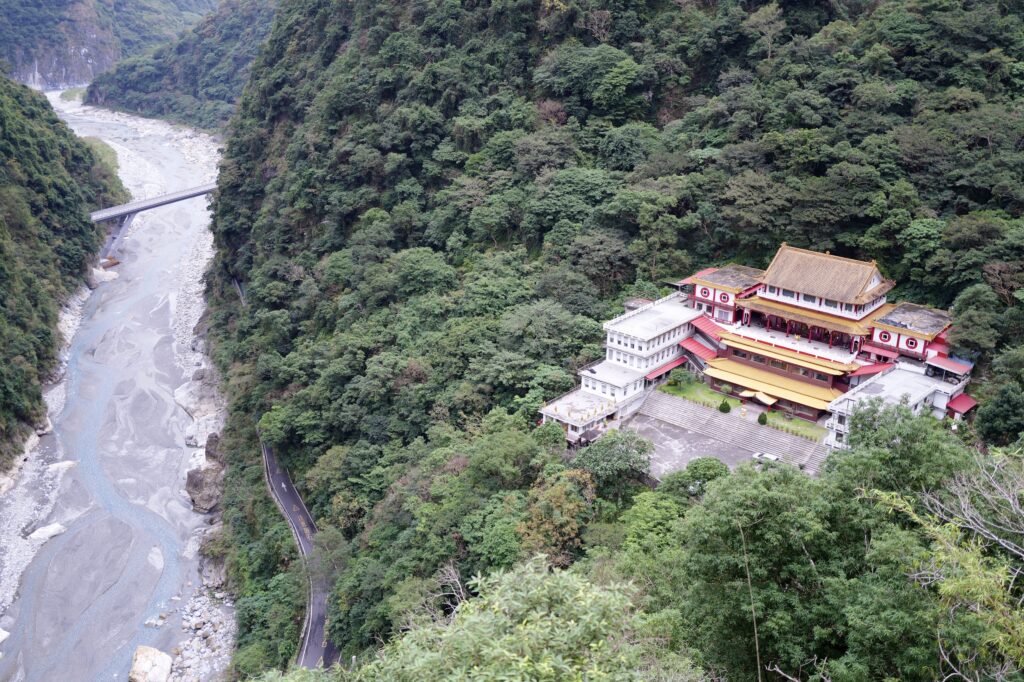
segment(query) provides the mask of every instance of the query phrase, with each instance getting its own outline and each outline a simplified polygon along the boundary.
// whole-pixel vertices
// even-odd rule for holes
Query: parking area
[[[653,442],[655,447],[651,463],[651,476],[659,479],[665,474],[684,469],[690,461],[699,457],[715,457],[732,468],[742,463],[750,461],[753,450],[745,449],[641,413],[633,417],[626,427]]]

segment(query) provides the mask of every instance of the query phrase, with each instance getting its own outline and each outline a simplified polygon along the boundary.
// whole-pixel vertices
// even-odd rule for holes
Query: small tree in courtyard
[[[652,443],[631,430],[620,430],[611,432],[579,452],[573,465],[590,472],[594,479],[599,495],[608,499],[620,500],[631,482],[637,482],[649,473],[651,454],[654,448]]]

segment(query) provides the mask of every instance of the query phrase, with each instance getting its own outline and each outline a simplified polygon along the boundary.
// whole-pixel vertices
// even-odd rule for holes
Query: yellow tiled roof
[[[768,371],[748,366],[736,361],[724,358],[709,360],[705,373],[709,376],[750,390],[759,391],[771,396],[821,410],[827,409],[830,402],[843,394],[839,390],[815,385],[792,378],[781,376]]]
[[[835,376],[839,376],[856,369],[860,365],[841,362],[811,355],[787,348],[740,336],[731,332],[723,331],[721,335],[723,342],[728,346],[782,360],[808,368]]]
[[[883,277],[874,262],[866,262],[793,247],[783,242],[761,280],[765,284],[846,303],[867,303],[892,289],[895,283]],[[877,277],[877,284],[871,284]]]

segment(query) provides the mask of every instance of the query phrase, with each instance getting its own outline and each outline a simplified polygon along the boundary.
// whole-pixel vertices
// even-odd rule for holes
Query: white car
[[[780,457],[776,455],[762,452],[757,452],[752,455],[752,459],[756,462],[773,462],[773,463],[781,461]]]

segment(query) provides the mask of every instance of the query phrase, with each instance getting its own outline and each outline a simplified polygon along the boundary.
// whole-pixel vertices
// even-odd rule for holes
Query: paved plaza
[[[727,464],[731,469],[742,463],[750,461],[753,451],[725,443],[715,438],[639,413],[630,422],[627,427],[655,444],[655,449],[651,463],[651,476],[659,479],[667,473],[684,469],[689,462],[700,457],[713,457]]]
[[[690,460],[702,456],[714,456],[732,468],[749,459],[751,454],[758,451],[776,455],[784,461],[815,476],[830,451],[825,445],[762,425],[734,414],[723,414],[716,409],[707,407],[654,390],[627,426],[654,442],[655,452],[652,458],[652,476],[658,478],[664,474],[683,469]]]

